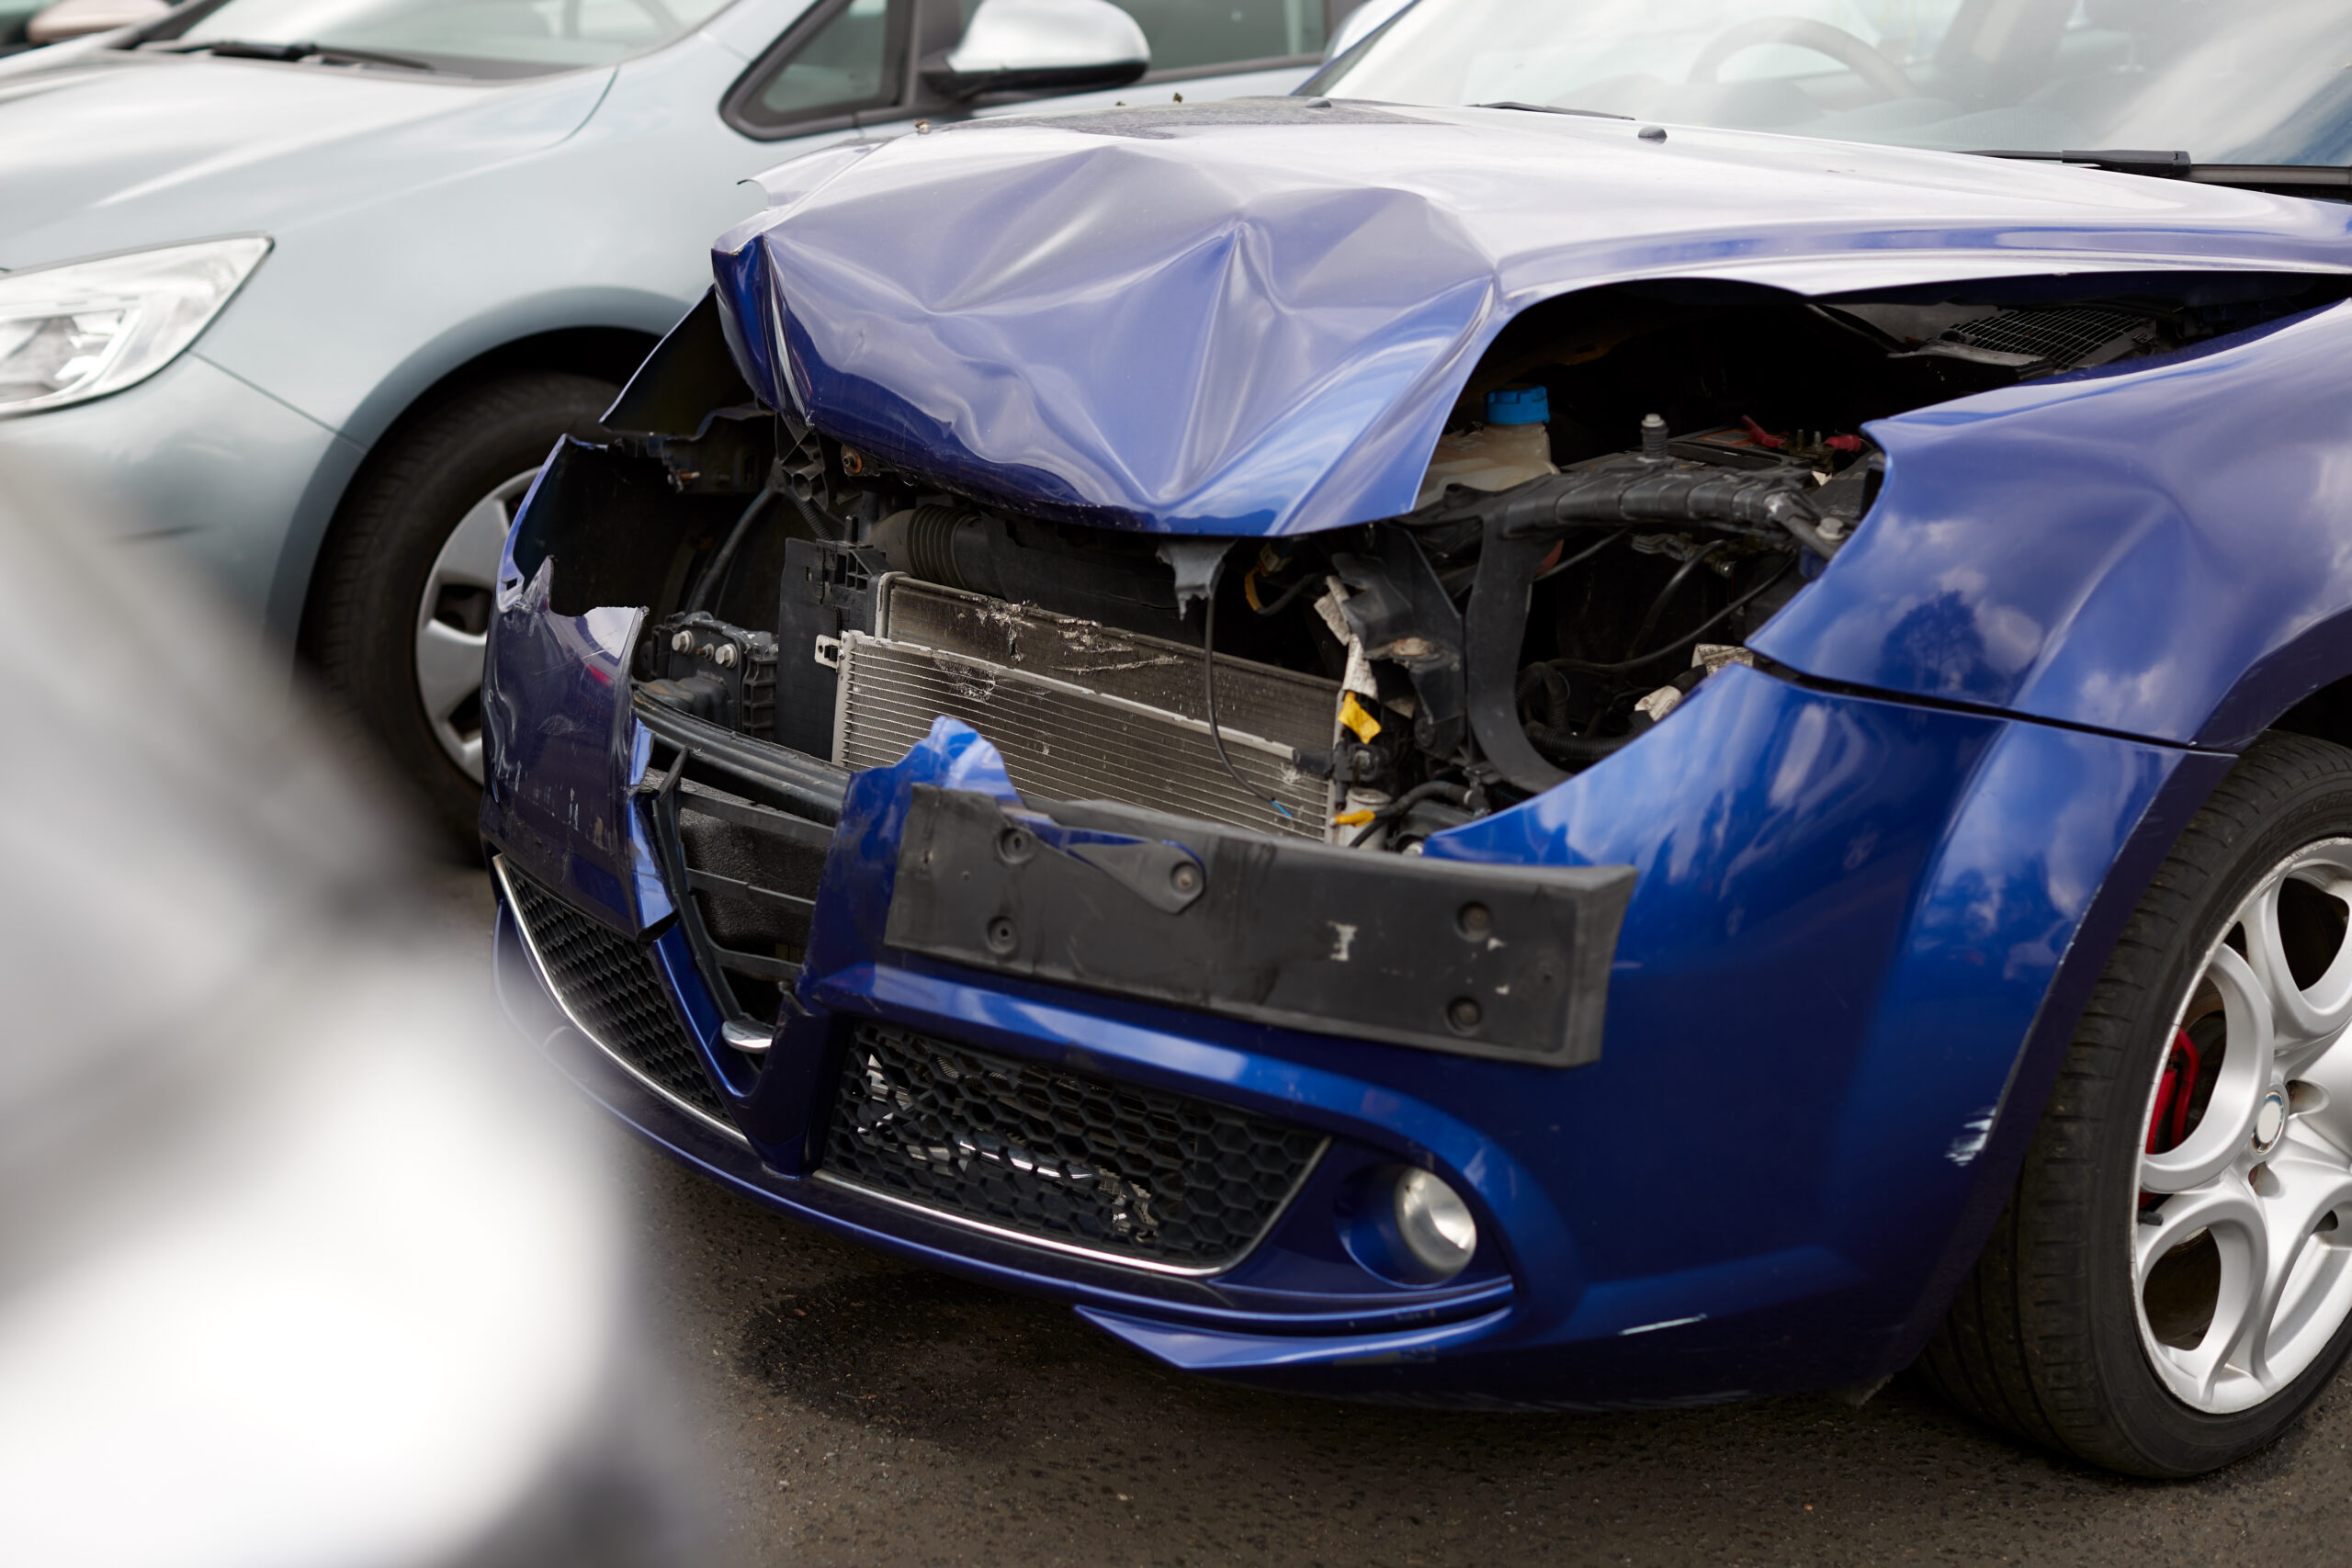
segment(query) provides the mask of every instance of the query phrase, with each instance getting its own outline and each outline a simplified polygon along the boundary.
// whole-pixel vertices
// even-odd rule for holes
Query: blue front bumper
[[[561,616],[512,573],[503,585],[486,702],[493,764],[482,827],[507,875],[526,875],[617,941],[642,944],[691,1043],[717,1113],[695,1110],[596,1045],[555,1001],[506,902],[498,934],[506,1009],[582,1084],[642,1133],[738,1190],[829,1229],[917,1261],[1069,1301],[1099,1325],[1175,1364],[1327,1393],[1505,1405],[1590,1406],[1712,1399],[1862,1382],[1905,1365],[1933,1325],[2000,1204],[2087,985],[2164,845],[2227,760],[2028,723],[1815,691],[1737,667],[1713,678],[1651,736],[1545,795],[1430,841],[1430,855],[1532,866],[1633,864],[1639,876],[1616,952],[1600,1060],[1567,1069],[1350,1040],[982,974],[888,950],[880,941],[899,843],[886,816],[862,818],[833,840],[794,1017],[762,1060],[732,1049],[684,928],[644,794],[656,739],[631,709],[625,665],[634,612]],[[1153,1270],[986,1229],[841,1182],[822,1161],[847,1036],[866,1021],[1111,1083],[1176,1093],[1314,1131],[1329,1146],[1262,1239],[1237,1263],[1204,1276]],[[1482,1237],[1470,1269],[1442,1287],[1400,1284],[1363,1266],[1344,1235],[1369,1172],[1430,1168],[1468,1197]],[[853,790],[880,798],[921,777],[952,783],[983,751],[941,731],[897,767],[857,775]]]

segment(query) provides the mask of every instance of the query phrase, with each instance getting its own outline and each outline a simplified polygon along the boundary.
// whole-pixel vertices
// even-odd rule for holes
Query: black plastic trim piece
[[[1264,836],[1102,802],[1010,808],[991,795],[915,785],[884,936],[885,946],[975,968],[1313,1032],[1546,1066],[1577,1066],[1599,1059],[1609,970],[1636,874],[1632,866],[1536,868],[1384,854]]]
[[[1518,711],[1516,685],[1535,577],[1555,541],[1549,536],[1530,534],[1513,537],[1503,528],[1500,511],[1489,518],[1466,609],[1464,634],[1467,714],[1470,730],[1484,755],[1514,787],[1537,795],[1566,781],[1571,775],[1541,755],[1528,738]]]
[[[789,815],[802,815],[830,829],[838,820],[851,773],[846,769],[763,741],[744,737],[650,701],[639,694],[632,699],[635,716],[657,737],[727,769],[748,787],[765,791],[774,806]]]
[[[743,377],[725,337],[714,288],[677,322],[639,366],[600,420],[605,428],[619,434],[699,439],[718,412],[757,402],[756,395]]]

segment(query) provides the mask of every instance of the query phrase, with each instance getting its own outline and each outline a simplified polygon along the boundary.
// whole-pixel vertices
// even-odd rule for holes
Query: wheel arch
[[[2246,750],[2273,730],[2352,747],[2352,608],[2321,618],[2238,673],[2195,729],[2193,743],[2153,742],[2178,759],[2108,870],[2074,934],[2018,1052],[1976,1166],[1977,1176],[1947,1253],[1922,1297],[1919,1311],[1897,1340],[1904,1359],[1924,1344],[1966,1279],[2014,1185],[2086,1006],[2111,951],[2179,837]]]
[[[367,477],[379,455],[424,414],[454,396],[508,375],[535,372],[570,373],[594,377],[620,387],[651,350],[679,312],[674,301],[662,299],[658,311],[640,308],[593,324],[564,325],[509,336],[456,359],[429,346],[380,383],[345,425],[345,434],[363,450],[357,460],[334,474],[321,474],[288,534],[270,605],[269,620],[306,657],[311,651],[310,615],[317,576],[351,498]]]

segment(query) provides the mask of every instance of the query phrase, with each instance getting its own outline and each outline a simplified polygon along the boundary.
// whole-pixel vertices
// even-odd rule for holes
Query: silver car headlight
[[[29,412],[81,402],[130,387],[154,374],[186,350],[249,276],[272,246],[266,236],[243,236],[175,245],[0,275],[0,415]]]

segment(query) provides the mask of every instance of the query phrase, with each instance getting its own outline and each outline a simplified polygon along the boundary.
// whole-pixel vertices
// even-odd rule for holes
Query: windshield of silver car
[[[2343,165],[2352,162],[2352,6],[2344,0],[1421,0],[1312,82],[1314,91],[1349,98],[1438,105],[1515,104],[1715,127],[1958,151],[2159,150],[2187,152],[2195,162]]]
[[[467,73],[470,65],[489,67],[470,73],[504,75],[607,64],[664,44],[707,21],[729,0],[228,0],[200,15],[164,46],[177,51],[218,48],[220,52],[289,58],[263,51],[305,48],[331,61],[340,53],[350,63],[405,64]]]

